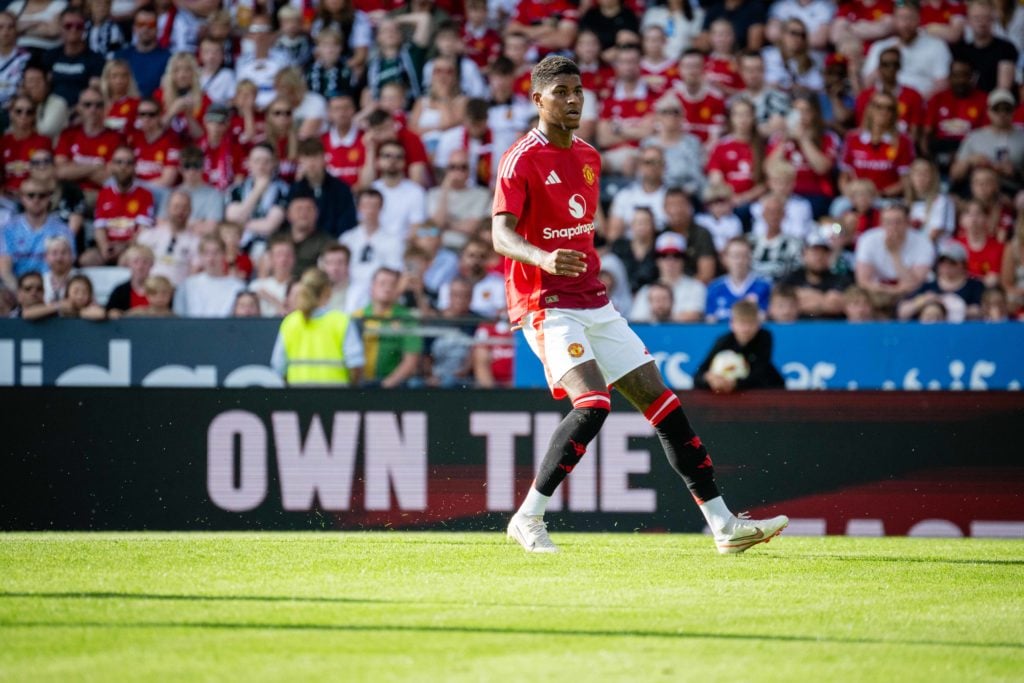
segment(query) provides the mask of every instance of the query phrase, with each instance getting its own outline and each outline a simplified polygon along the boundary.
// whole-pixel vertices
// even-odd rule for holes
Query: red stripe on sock
[[[608,392],[596,391],[592,391],[579,395],[573,402],[574,408],[578,409],[589,408],[610,411],[610,395]]]
[[[657,399],[650,404],[644,413],[645,418],[655,427],[669,414],[675,409],[682,406],[678,397],[671,389],[666,389],[666,391]]]

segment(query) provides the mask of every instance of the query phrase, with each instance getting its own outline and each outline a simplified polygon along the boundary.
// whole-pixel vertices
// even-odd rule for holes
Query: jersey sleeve
[[[94,228],[104,229],[114,216],[106,207],[110,203],[106,201],[110,191],[105,187],[100,190],[98,195],[94,212]]]
[[[908,137],[901,135],[896,165],[897,170],[900,176],[902,176],[909,172],[909,167],[915,157],[913,149],[913,145]]]
[[[526,197],[527,180],[524,171],[524,167],[521,161],[513,165],[506,165],[508,158],[504,158],[499,166],[499,174],[497,180],[492,211],[492,215],[497,215],[501,213],[509,213],[517,217],[521,217]]]
[[[73,134],[72,130],[65,130],[59,135],[57,146],[55,152],[55,156],[62,156],[70,158],[73,141]]]

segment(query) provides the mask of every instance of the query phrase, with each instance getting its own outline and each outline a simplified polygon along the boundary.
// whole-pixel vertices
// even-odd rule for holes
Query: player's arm
[[[496,252],[510,259],[529,265],[539,267],[546,272],[555,275],[577,277],[587,271],[585,254],[571,249],[558,249],[548,252],[532,244],[515,231],[518,217],[508,213],[498,213],[492,221],[492,241]]]

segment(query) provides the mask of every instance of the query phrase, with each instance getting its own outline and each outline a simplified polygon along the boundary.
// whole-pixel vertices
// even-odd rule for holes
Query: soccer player
[[[711,459],[689,422],[675,393],[666,387],[646,347],[610,303],[599,277],[600,261],[594,247],[594,218],[599,199],[600,153],[572,133],[579,127],[583,106],[583,90],[577,65],[565,57],[553,56],[539,63],[532,71],[532,97],[541,121],[506,152],[499,166],[493,211],[493,239],[496,251],[505,256],[506,289],[510,320],[522,328],[529,345],[542,361],[554,398],[569,397],[574,406],[555,431],[540,469],[524,502],[508,524],[508,535],[530,552],[558,552],[547,532],[543,516],[550,496],[578,463],[607,418],[611,405],[608,387],[613,385],[651,422],[674,469],[679,473],[707,520],[720,553],[738,553],[778,535],[789,522],[785,515],[759,521],[733,515],[718,491]]]

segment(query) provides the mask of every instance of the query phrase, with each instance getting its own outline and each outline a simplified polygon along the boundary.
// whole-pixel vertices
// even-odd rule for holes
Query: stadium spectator
[[[923,324],[931,324],[950,321],[949,312],[945,303],[941,300],[936,299],[928,301],[922,306],[917,315],[916,320]]]
[[[464,123],[443,132],[440,137],[433,165],[442,171],[447,168],[452,153],[456,150],[466,150],[469,158],[469,169],[468,180],[470,185],[487,188],[493,185],[497,159],[494,155],[493,133],[489,127],[489,105],[484,99],[473,98],[466,103]]]
[[[23,310],[22,317],[26,319],[32,320],[50,317],[55,315],[64,318],[78,318],[95,321],[105,320],[107,316],[106,311],[95,302],[92,282],[87,276],[79,274],[71,277],[68,283],[65,298],[52,304],[43,303],[32,306]]]
[[[470,308],[475,314],[491,320],[501,311],[505,304],[504,289],[504,278],[500,273],[488,270],[488,260],[494,257],[495,253],[483,233],[479,232],[464,245],[459,253],[457,276],[466,279],[474,285]],[[445,282],[438,291],[438,306],[442,308],[447,307],[450,283]]]
[[[649,313],[647,320],[634,320],[634,322],[648,322],[654,324],[668,323],[673,322],[672,313],[674,302],[672,289],[666,284],[659,282],[654,282],[644,288],[646,292],[647,305]]]
[[[499,160],[502,155],[529,126],[535,111],[533,106],[526,96],[515,90],[515,66],[506,56],[495,59],[488,72],[489,100],[488,125],[493,137],[493,157]],[[593,134],[580,132],[584,138],[593,141]],[[595,110],[597,105],[595,98],[594,104]]]
[[[806,28],[808,45],[815,50],[824,50],[829,44],[829,26],[836,13],[836,3],[829,0],[778,0],[770,4],[768,21],[766,25],[765,34],[768,41],[775,44],[779,41],[786,22],[791,19],[799,19]]]
[[[296,181],[291,186],[289,194],[313,195],[316,199],[318,211],[318,228],[333,237],[338,237],[355,226],[357,222],[355,202],[351,189],[347,184],[327,173],[324,145],[320,138],[306,138],[299,142],[297,148],[299,162]]]
[[[578,32],[575,42],[574,55],[581,72],[581,83],[586,91],[601,101],[609,97],[615,84],[615,71],[611,64],[603,58],[601,43],[596,33],[590,30],[583,30]],[[643,73],[643,61],[641,61],[641,73]],[[533,108],[531,105],[531,116]]]
[[[165,277],[158,275],[152,275],[144,282],[144,291],[148,304],[144,306],[134,307],[125,312],[124,317],[176,317],[172,308],[172,303],[175,286]]]
[[[211,233],[224,218],[224,196],[213,187],[205,182],[203,168],[204,161],[203,152],[197,147],[188,147],[181,151],[180,164],[182,181],[177,189],[187,194],[191,201],[191,213],[189,219],[189,230],[199,237]],[[165,204],[165,213],[168,208]]]
[[[876,227],[880,224],[881,214],[877,200],[877,191],[873,183],[866,179],[857,179],[847,184],[845,194],[842,198],[849,207],[838,216],[843,229],[854,236],[854,242],[862,234],[871,228]]]
[[[0,158],[2,162],[3,191],[7,196],[14,197],[21,184],[30,175],[31,161],[34,153],[39,149],[48,153],[52,150],[51,140],[36,131],[35,121],[36,107],[30,98],[20,95],[13,98],[8,113],[10,120],[10,128],[0,138]],[[0,25],[5,15],[0,13]],[[0,67],[4,58],[0,57]]]
[[[214,233],[223,241],[225,248],[225,274],[245,282],[251,278],[254,272],[254,264],[248,254],[242,250],[241,245],[243,234],[243,228],[240,224],[229,221],[223,221],[216,226]],[[269,267],[265,259],[262,264],[265,270]]]
[[[847,322],[854,323],[870,322],[876,320],[877,316],[870,292],[854,284],[849,286],[843,293],[843,314]]]
[[[487,0],[465,0],[465,21],[463,25],[461,38],[466,56],[471,59],[482,72],[501,54],[501,35],[492,27],[488,20],[488,13]]]
[[[614,77],[610,94],[603,102],[597,129],[597,145],[602,151],[602,163],[609,172],[630,176],[635,174],[640,141],[652,134],[655,129],[654,124],[653,107],[655,96],[641,77],[641,53],[635,43],[616,49],[613,65]],[[583,103],[581,99],[576,106],[581,112]]]
[[[835,188],[832,180],[841,142],[833,132],[826,130],[817,95],[800,93],[794,96],[792,105],[794,114],[784,130],[774,135],[768,142],[767,165],[784,160],[796,170],[792,192],[809,201],[813,216],[817,218],[827,213],[830,204],[835,196]]]
[[[728,320],[734,304],[741,300],[750,300],[763,312],[767,310],[772,283],[752,272],[752,250],[748,241],[743,237],[730,239],[723,252],[723,263],[727,273],[708,284],[705,315],[708,322],[720,322]]]
[[[966,24],[966,9],[965,4],[959,0],[920,0],[921,27],[931,35],[941,39],[950,45],[955,44],[961,40]]]
[[[141,232],[136,239],[136,243],[150,248],[154,254],[155,260],[151,274],[167,278],[175,287],[180,286],[198,265],[199,253],[199,236],[188,227],[192,211],[190,195],[181,188],[172,192],[168,199],[164,217],[158,221],[155,227]]]
[[[898,304],[897,316],[901,321],[917,318],[928,304],[938,301],[945,308],[947,321],[957,323],[967,320],[976,320],[981,318],[981,301],[985,288],[981,281],[969,276],[967,270],[967,252],[961,243],[949,240],[939,245],[935,271],[935,279],[924,283],[914,292]]]
[[[450,154],[441,183],[427,192],[426,200],[430,223],[447,232],[446,237],[460,246],[490,214],[491,194],[485,187],[470,186],[470,156],[466,149],[454,149]]]
[[[897,118],[899,130],[920,146],[925,118],[925,99],[919,91],[897,80],[901,72],[901,53],[897,47],[889,47],[877,57],[877,77],[872,84],[861,91],[855,103],[855,120],[858,125],[862,125],[865,112],[876,92],[883,92],[892,96],[897,101]]]
[[[1006,294],[1009,310],[1014,313],[1024,308],[1024,212],[1017,219],[1015,229],[1004,250],[1000,281],[1002,287]]]
[[[432,83],[435,65],[441,59],[454,68],[454,81],[459,91],[471,98],[485,98],[487,93],[487,83],[477,63],[465,54],[465,46],[460,35],[461,29],[457,22],[446,20],[439,25],[433,40],[434,57],[423,66],[424,90]]]
[[[1002,190],[1011,195],[1024,187],[1024,131],[1015,127],[1012,122],[1015,101],[1011,91],[998,89],[991,92],[988,97],[989,125],[970,132],[961,143],[950,170],[950,178],[954,181],[963,181],[973,168],[981,166],[990,167],[997,173]]]
[[[935,242],[952,235],[955,225],[955,205],[948,195],[942,191],[939,170],[935,163],[929,159],[919,158],[912,163],[909,171],[905,202],[910,208],[910,215],[912,226],[920,230]]]
[[[160,103],[163,109],[162,120],[164,125],[178,136],[181,145],[199,140],[204,134],[203,123],[205,114],[212,103],[201,87],[199,67],[193,55],[184,53],[175,53],[169,60],[159,86],[153,94],[153,99]]]
[[[578,29],[579,14],[576,5],[568,0],[521,0],[517,3],[515,11],[505,29],[505,37],[513,33],[523,35],[543,55],[556,51],[572,49]]]
[[[444,331],[429,339],[425,351],[428,370],[424,373],[426,385],[436,387],[471,387],[473,383],[473,359],[474,335],[482,320],[470,310],[473,286],[470,282],[462,278],[456,278],[450,283],[448,305],[440,311],[439,318],[431,323],[443,325]]]
[[[440,288],[455,278],[458,273],[458,254],[443,245],[443,238],[441,230],[437,227],[432,225],[426,225],[416,229],[411,237],[410,246],[414,246],[421,251],[425,260],[425,265],[422,277],[425,291],[432,307],[437,308]]]
[[[862,68],[865,83],[872,85],[875,77],[881,77],[881,61],[890,48],[897,48],[900,54],[902,66],[898,67],[898,83],[912,89],[926,99],[948,86],[947,77],[952,56],[948,43],[922,29],[920,11],[917,2],[902,2],[897,4],[893,12],[893,36],[875,42],[868,52]]]
[[[458,83],[456,62],[454,58],[439,56],[433,60],[432,77],[425,93],[416,99],[409,116],[408,127],[421,138],[429,154],[433,157],[443,132],[458,125],[465,112],[466,97],[461,91]]]
[[[19,318],[24,318],[24,312],[45,303],[44,294],[44,284],[42,275],[37,271],[28,271],[17,278],[17,286],[15,292],[16,304],[6,317],[14,319]]]
[[[952,46],[952,50],[955,55],[973,65],[977,74],[977,86],[988,94],[997,88],[1012,90],[1015,78],[1014,73],[1019,54],[1017,48],[1010,42],[994,35],[996,12],[993,0],[970,0],[967,7],[967,22],[969,30],[961,41]]]
[[[368,304],[373,274],[383,267],[401,271],[403,252],[403,240],[393,232],[385,230],[381,222],[384,199],[380,192],[372,188],[359,192],[357,208],[361,221],[355,228],[342,234],[339,240],[351,253],[350,276],[351,281],[349,299],[357,309]]]
[[[392,82],[398,82],[402,84],[411,98],[416,99],[424,92],[422,76],[422,71],[430,41],[431,28],[428,16],[421,15],[412,18],[414,28],[409,40],[404,39],[400,24],[393,18],[384,19],[377,26],[375,45],[368,59],[366,69],[366,87],[363,92],[363,107],[380,99],[382,86]]]
[[[739,71],[745,87],[738,94],[754,104],[759,132],[766,137],[785,130],[791,106],[789,95],[766,84],[764,59],[761,53],[756,51],[746,51],[739,57]]]
[[[229,316],[233,308],[237,293],[243,290],[245,285],[240,279],[226,274],[226,249],[222,239],[214,234],[202,237],[200,244],[200,261],[201,271],[188,277],[179,288],[174,299],[174,311],[177,316],[193,318],[221,318]]]
[[[75,236],[74,248],[77,253],[83,251],[85,240],[83,225],[87,210],[84,194],[74,183],[57,180],[53,153],[43,148],[33,152],[29,161],[30,171],[30,178],[39,182],[49,196],[49,209],[58,219],[66,224]]]
[[[355,3],[342,0],[323,0],[320,4],[310,29],[311,34],[315,39],[322,33],[329,30],[337,31],[341,39],[342,54],[347,66],[354,72],[361,72],[366,63],[369,49],[373,41],[373,24],[382,19],[385,12],[368,13],[356,8]]]
[[[779,195],[774,193],[765,196],[760,203],[759,225],[764,229],[754,233],[752,245],[752,269],[754,273],[774,282],[778,282],[799,267],[803,245],[803,239],[784,232],[786,201]]]
[[[331,292],[331,282],[322,271],[314,268],[304,272],[296,287],[296,308],[282,321],[272,353],[271,365],[286,381],[289,386],[316,385],[350,386],[360,384],[365,358],[363,342],[360,338],[358,327],[348,314],[327,307]]]
[[[348,94],[332,95],[328,105],[328,118],[330,125],[321,138],[326,153],[326,170],[353,189],[358,185],[361,171],[366,160],[366,152],[359,127],[354,122],[356,111],[354,98]]]
[[[321,94],[309,91],[302,73],[298,68],[292,67],[279,71],[275,77],[274,84],[276,95],[275,101],[284,103],[292,113],[292,127],[300,140],[320,135],[327,124],[327,101]],[[277,122],[273,120],[273,101],[269,109],[271,113],[271,121]]]
[[[643,286],[656,281],[659,276],[656,259],[655,242],[657,233],[653,211],[645,206],[635,209],[628,233],[629,237],[623,236],[611,244],[611,251],[621,261],[626,272],[631,295]]]
[[[794,289],[799,316],[806,318],[833,318],[842,316],[844,307],[843,293],[852,283],[852,279],[847,273],[835,272],[832,267],[833,256],[831,241],[819,232],[815,231],[808,238],[803,249],[802,266],[788,275],[782,280],[782,284]]]
[[[401,125],[386,110],[377,108],[371,111],[365,118],[365,130],[362,136],[362,144],[365,149],[366,155],[357,184],[360,188],[371,185],[378,174],[382,174],[379,157],[384,145],[388,143],[397,143],[403,150],[401,171],[410,179],[425,188],[430,185],[430,176],[429,159],[424,145],[416,134]]]
[[[372,188],[378,191],[383,199],[383,207],[381,215],[381,225],[384,230],[400,238],[405,238],[411,229],[426,222],[426,193],[423,186],[407,177],[404,172],[406,153],[400,142],[388,141],[380,145],[376,160],[376,164],[381,176],[372,183]]]
[[[796,323],[799,318],[799,306],[795,289],[789,285],[779,284],[773,288],[769,302],[767,317],[770,322],[784,324]]]
[[[513,386],[513,369],[515,352],[511,327],[505,316],[499,316],[498,320],[482,322],[475,332],[474,338],[477,343],[473,349],[473,377],[477,388],[505,388]]]
[[[707,285],[715,276],[718,265],[717,251],[711,234],[704,228],[696,224],[693,219],[693,206],[687,194],[680,188],[670,188],[666,191],[664,208],[666,217],[666,230],[680,234],[686,241],[685,272]]]
[[[881,210],[881,226],[867,231],[858,238],[856,249],[856,284],[871,294],[873,306],[884,310],[891,309],[898,301],[918,288],[928,277],[935,259],[935,251],[929,237],[910,227],[908,208],[900,203],[893,203]]]
[[[77,99],[77,110],[82,124],[63,129],[56,146],[56,171],[58,179],[78,183],[90,204],[94,204],[97,193],[110,176],[108,163],[122,141],[118,134],[105,128],[103,124],[104,116],[102,94],[94,88],[86,88]]]
[[[864,178],[870,180],[882,197],[897,197],[903,193],[903,177],[908,171],[914,156],[913,144],[909,137],[899,132],[897,125],[898,102],[890,93],[877,92],[871,100],[861,128],[853,130],[846,135],[843,154],[841,158],[839,184],[843,195],[847,193],[847,186],[853,179]]]
[[[136,176],[141,185],[151,192],[157,205],[163,207],[168,193],[178,182],[181,149],[176,135],[165,127],[162,121],[160,103],[148,98],[139,103],[134,116],[136,123],[128,135],[128,143],[132,148],[136,158]]]
[[[687,257],[686,248],[686,240],[680,235],[670,232],[665,232],[658,236],[655,244],[656,262],[658,273],[657,282],[670,288],[672,292],[671,320],[678,322],[699,322],[703,317],[706,303],[707,289],[700,281],[685,274],[684,265]],[[641,287],[636,293],[629,316],[630,321],[641,322],[656,322],[654,312],[651,307],[650,290],[653,284]]]
[[[157,15],[152,6],[144,5],[134,13],[132,25],[132,40],[130,45],[116,54],[117,58],[128,61],[142,97],[151,97],[158,87],[171,55],[170,51],[157,43]]]
[[[123,144],[116,148],[110,162],[110,181],[100,190],[97,198],[93,224],[96,248],[82,254],[82,265],[115,265],[123,252],[134,240],[139,232],[153,226],[155,222],[155,209],[153,195],[135,180],[135,154],[131,147]]]
[[[587,31],[596,35],[600,43],[605,59],[611,60],[615,55],[617,42],[624,33],[634,36],[640,34],[640,22],[637,16],[623,0],[597,0],[579,17],[578,28],[579,32]]]
[[[823,77],[825,82],[824,90],[817,95],[822,112],[822,117],[830,129],[842,136],[854,125],[855,100],[860,88],[859,75],[853,64],[863,60],[862,47],[856,39],[845,41],[842,46],[846,46],[847,52],[830,53],[826,58]],[[854,59],[848,58],[847,53],[854,55]]]
[[[871,42],[891,36],[895,27],[892,15],[893,3],[889,0],[839,0],[836,14],[830,29],[831,43],[837,44],[850,35],[864,42]]]
[[[255,14],[245,32],[247,44],[251,45],[251,52],[243,51],[239,58],[235,68],[237,83],[248,79],[257,87],[256,107],[261,110],[266,109],[275,96],[274,85],[275,76],[285,65],[271,54],[274,37],[271,18],[265,14]]]
[[[320,95],[327,99],[340,95],[355,97],[358,93],[358,77],[342,58],[342,36],[336,29],[326,29],[317,34],[314,52],[314,61],[306,71],[306,83],[309,91]]]
[[[707,164],[707,175],[710,183],[726,182],[733,190],[732,204],[741,219],[749,215],[749,205],[765,192],[764,173],[765,142],[757,129],[753,104],[741,98],[735,98],[730,102],[728,122],[724,136],[712,147]]]
[[[993,168],[986,166],[980,166],[973,169],[970,178],[970,198],[980,203],[986,214],[986,222],[989,233],[996,236],[999,241],[1006,242],[1013,231],[1015,216],[1014,207],[1005,196],[1001,194],[998,174]]]
[[[17,288],[17,278],[30,271],[41,272],[45,270],[45,242],[52,237],[63,237],[73,244],[74,237],[67,225],[49,211],[50,194],[41,182],[29,177],[21,185],[20,194],[23,211],[8,222],[0,234],[0,279],[11,291]]]
[[[258,92],[257,86],[250,80],[241,80],[236,83],[235,96],[229,104],[213,104],[226,114],[229,137],[242,149],[246,149],[250,146],[264,140],[265,136],[266,122],[265,110],[256,108],[256,99]],[[206,126],[204,118],[204,131]]]
[[[69,7],[60,14],[61,45],[43,53],[42,62],[51,78],[52,91],[61,97],[72,107],[77,103],[80,95],[87,88],[97,85],[104,67],[104,56],[91,51],[85,41],[85,19],[81,10]]]
[[[43,274],[44,282],[44,300],[51,303],[65,298],[70,278],[78,273],[74,268],[74,251],[70,242],[65,237],[54,237],[47,240],[45,244],[45,254],[46,270]]]
[[[997,237],[989,232],[984,209],[980,203],[969,199],[961,208],[958,242],[966,249],[967,274],[982,281],[986,287],[991,287],[999,284],[1005,246]]]
[[[672,86],[673,82],[679,80],[678,58],[672,58],[666,53],[667,37],[663,26],[650,25],[643,28],[641,41],[642,57],[640,64],[641,76],[654,96],[659,97],[666,93]]]
[[[303,70],[312,58],[313,44],[311,37],[303,29],[303,18],[299,9],[292,5],[286,5],[277,10],[277,15],[279,30],[277,37],[270,50],[272,56],[288,67],[295,67]]]
[[[739,49],[760,49],[764,46],[766,14],[763,3],[746,0],[714,0],[709,3],[702,3],[706,6],[703,26],[704,32],[699,39],[699,43],[703,46],[707,46],[710,42],[707,33],[708,29],[716,20],[724,18],[729,21],[732,25]]]
[[[268,143],[260,143],[253,147],[248,156],[248,177],[231,189],[229,201],[225,210],[226,220],[240,224],[244,229],[242,245],[256,260],[261,255],[270,236],[277,232],[284,222],[289,192],[289,186],[277,177],[277,158],[273,149]]]
[[[762,309],[754,301],[743,300],[733,303],[728,316],[730,331],[717,338],[695,373],[694,388],[708,389],[716,393],[731,393],[743,389],[759,389],[784,388],[785,384],[781,375],[772,362],[773,344],[772,333],[761,326]],[[716,356],[724,351],[741,356],[745,371],[735,375],[713,371]]]
[[[155,262],[154,253],[149,247],[135,244],[131,246],[125,251],[123,260],[130,272],[129,280],[119,284],[111,292],[106,305],[107,318],[118,319],[131,309],[148,306],[150,302],[147,297],[145,284],[150,276]]]
[[[744,89],[744,84],[739,74],[734,30],[731,23],[724,19],[718,19],[710,25],[709,30],[710,52],[707,56],[706,67],[710,84],[726,96],[729,97]]]
[[[724,101],[720,93],[710,87],[705,75],[705,57],[699,50],[691,49],[685,52],[680,61],[680,81],[674,85],[674,91],[682,103],[686,131],[693,134],[710,150],[720,135],[726,120],[726,109]]]
[[[732,188],[724,182],[709,184],[702,196],[703,212],[697,214],[693,222],[706,229],[712,236],[716,250],[721,253],[729,239],[741,235],[743,231],[743,224],[735,213],[732,206]]]
[[[255,293],[245,290],[237,293],[230,317],[235,318],[258,318],[262,317],[260,311],[260,302],[258,297]]]
[[[764,48],[765,81],[770,86],[785,92],[793,93],[802,91],[813,92],[821,91],[824,87],[824,79],[821,65],[816,54],[810,48],[808,38],[808,29],[800,19],[793,18],[786,21],[777,45]]]
[[[287,289],[293,278],[293,271],[295,263],[295,247],[290,238],[287,234],[276,234],[270,238],[267,249],[270,263],[270,274],[266,277],[255,279],[247,287],[258,296],[260,303],[260,312],[263,317],[284,317]]]
[[[68,123],[69,113],[69,106],[63,98],[53,93],[50,87],[48,74],[41,65],[30,62],[24,69],[21,84],[21,92],[31,100],[36,111],[35,115],[37,132],[53,140],[57,139]]]
[[[318,218],[315,198],[311,195],[300,195],[296,194],[289,199],[286,216],[289,228],[289,233],[295,245],[295,269],[293,273],[296,278],[300,277],[306,270],[315,266],[320,255],[327,246],[336,242],[335,238],[318,229],[317,224]]]
[[[100,80],[99,88],[106,104],[106,117],[103,124],[109,129],[129,134],[136,128],[136,114],[140,101],[138,89],[132,77],[129,65],[124,60],[108,60],[103,68]]]
[[[1007,293],[1002,289],[998,287],[986,289],[982,296],[981,311],[981,321],[991,323],[1001,323],[1011,321],[1010,310]]]
[[[61,43],[61,14],[69,4],[61,0],[16,0],[5,4],[5,11],[16,18],[15,28],[18,34],[17,45],[36,57],[50,49],[58,47]]]
[[[648,6],[642,18],[641,29],[645,30],[652,25],[663,28],[667,38],[666,51],[669,58],[678,61],[684,52],[692,47],[701,34],[704,18],[704,9],[687,0],[668,0],[663,4],[652,4]]]
[[[326,306],[332,309],[348,312],[356,308],[348,304],[348,297],[351,290],[349,273],[351,258],[351,252],[346,246],[339,244],[331,244],[326,247],[318,260],[317,267],[326,274],[331,283],[331,295]]]
[[[781,231],[802,241],[815,226],[812,208],[809,201],[793,193],[794,192],[797,173],[794,167],[782,159],[776,159],[766,164],[765,173],[769,193],[750,206],[750,213],[753,224],[752,231],[754,236],[765,235],[766,227],[761,212],[765,197],[773,195],[783,201],[784,211]]]
[[[226,64],[224,42],[208,36],[200,42],[198,62],[200,66],[199,75],[200,86],[205,96],[213,103],[227,104],[231,102],[236,92],[236,79],[234,70]]]
[[[654,103],[656,120],[655,132],[641,141],[641,148],[655,147],[662,150],[664,162],[663,176],[665,185],[681,187],[690,195],[699,195],[703,190],[707,181],[703,170],[706,162],[705,152],[699,139],[695,136],[686,132],[682,114],[682,106],[676,97],[670,94],[659,99]]]
[[[634,213],[639,209],[647,209],[654,216],[656,228],[661,229],[666,223],[665,205],[666,187],[664,177],[665,156],[662,148],[651,146],[641,150],[639,159],[640,163],[636,180],[616,193],[609,209],[605,237],[607,241],[613,242],[623,237],[628,237],[627,229],[632,221]]]
[[[399,272],[388,268],[381,268],[372,276],[370,303],[356,313],[356,317],[362,320],[363,342],[368,360],[365,370],[365,378],[370,384],[386,388],[395,388],[408,385],[419,373],[423,339],[415,334],[398,334],[397,332],[411,330],[414,321],[411,312],[406,308],[397,304],[399,292],[398,283],[401,276]],[[388,334],[380,334],[385,328]]]
[[[925,152],[933,155],[942,170],[947,173],[957,149],[968,133],[987,124],[987,94],[975,86],[975,73],[973,65],[959,57],[952,60],[948,77],[949,87],[934,94],[928,101],[922,138]]]

